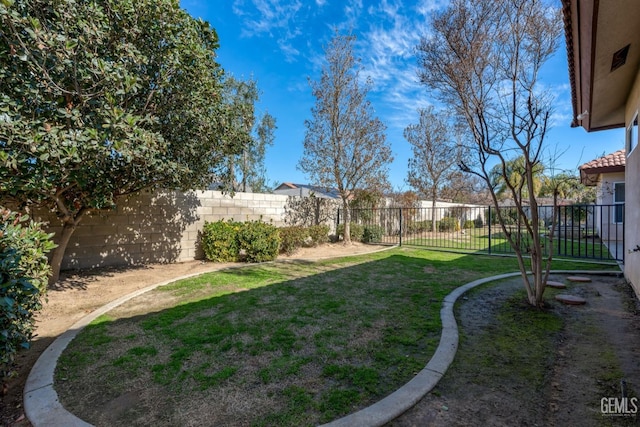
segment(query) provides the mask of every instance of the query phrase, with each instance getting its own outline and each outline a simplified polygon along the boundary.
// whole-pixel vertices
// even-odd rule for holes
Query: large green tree
[[[221,138],[230,126],[229,114],[221,100],[221,80],[223,71],[214,58],[219,38],[207,23],[193,18],[180,8],[178,0],[0,0],[0,192],[2,199],[12,199],[24,206],[43,205],[54,209],[64,225],[52,261],[53,281],[57,280],[60,266],[69,239],[82,217],[90,210],[114,207],[119,197],[148,188],[184,189],[205,187],[223,168],[222,160],[227,154],[241,152],[242,146],[237,141]]]
[[[254,192],[266,192],[270,189],[267,180],[267,173],[265,165],[266,151],[267,147],[272,146],[275,138],[274,132],[277,129],[275,117],[265,111],[256,124],[254,130],[254,135],[251,144],[244,150],[243,157],[243,182]]]
[[[224,79],[223,88],[223,99],[226,109],[228,126],[224,138],[231,144],[244,147],[240,153],[232,153],[227,158],[227,166],[226,175],[222,177],[222,189],[232,192],[237,191],[249,191],[258,192],[267,190],[266,177],[266,170],[264,164],[267,147],[273,144],[276,119],[267,112],[256,118],[255,105],[261,95],[256,81],[252,79],[245,81],[228,76]]]
[[[328,188],[336,188],[340,196],[344,213],[345,229],[344,234],[345,244],[350,243],[350,200],[357,189],[380,189],[387,181],[388,164],[394,159],[385,134],[386,126],[375,116],[367,95],[373,83],[369,78],[363,83],[359,76],[362,67],[360,62],[353,54],[354,36],[336,34],[325,49],[326,63],[323,67],[320,80],[310,82],[316,104],[312,111],[312,118],[305,121],[306,132],[304,142],[304,154],[297,167],[310,176],[313,183]]]
[[[588,187],[581,183],[578,175],[566,172],[562,172],[555,175],[546,175],[541,177],[541,186],[539,196],[544,197],[555,197],[565,199],[569,199],[576,203],[595,203],[596,199],[596,186]]]
[[[496,164],[490,171],[491,185],[499,199],[507,198],[512,196],[512,188],[518,200],[529,197],[529,192],[526,177],[526,160],[524,156],[520,156],[514,159],[507,160],[503,163]],[[541,162],[533,165],[532,173],[533,195],[538,196],[543,185],[544,171],[544,166]]]

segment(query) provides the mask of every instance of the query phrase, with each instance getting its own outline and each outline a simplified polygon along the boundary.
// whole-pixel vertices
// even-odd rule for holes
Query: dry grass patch
[[[63,354],[56,375],[56,388],[64,405],[82,418],[96,425],[191,425],[293,426],[316,425],[340,417],[381,399],[412,378],[428,362],[440,338],[440,310],[442,299],[454,288],[472,279],[517,269],[514,260],[429,252],[412,249],[396,249],[382,253],[315,263],[275,263],[213,273],[172,284],[148,293],[145,301],[174,299],[175,305],[140,316],[140,302],[131,301],[132,313],[125,307],[85,329]],[[137,404],[105,415],[104,411],[142,386],[146,391]]]

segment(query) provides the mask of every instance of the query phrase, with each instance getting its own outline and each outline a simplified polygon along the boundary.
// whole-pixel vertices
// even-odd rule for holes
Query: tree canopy
[[[449,181],[455,171],[459,170],[458,164],[461,160],[461,152],[451,130],[451,125],[443,114],[439,114],[432,106],[419,110],[419,122],[406,127],[404,131],[404,137],[410,143],[413,155],[408,162],[408,183],[422,194],[430,198],[432,202],[432,209],[435,210],[437,200],[443,188]],[[432,214],[432,232],[436,227],[436,216]]]
[[[193,18],[180,8],[178,0],[102,0],[89,2],[77,0],[1,0],[0,5],[0,190],[2,199],[11,198],[23,205],[39,204],[54,208],[64,225],[52,263],[55,281],[68,239],[82,217],[89,209],[112,208],[119,197],[148,188],[184,189],[205,187],[224,170],[223,156],[242,151],[242,143],[221,138],[231,125],[221,99],[223,70],[215,60],[218,38],[215,31],[205,22]]]
[[[276,119],[267,112],[263,113],[258,120],[256,116],[255,104],[259,99],[260,93],[255,80],[251,79],[244,81],[227,75],[223,83],[223,99],[228,124],[224,137],[228,144],[243,147],[242,152],[229,154],[226,159],[227,163],[226,174],[220,177],[220,182],[222,189],[230,192],[240,191],[244,192],[248,191],[259,192],[267,190],[267,183],[266,170],[264,164],[267,147],[273,144],[276,125]]]
[[[539,84],[541,69],[558,48],[562,31],[560,11],[543,0],[501,0],[489,1],[453,0],[447,8],[433,15],[431,34],[422,38],[417,48],[420,80],[441,102],[452,110],[466,130],[467,139],[474,154],[473,161],[462,161],[462,169],[483,179],[490,189],[494,205],[499,206],[494,184],[496,180],[491,168],[497,162],[505,192],[515,203],[519,219],[526,230],[526,238],[507,229],[498,209],[496,211],[506,238],[515,250],[529,302],[540,307],[551,257],[543,261],[542,245],[536,198],[535,175],[542,162],[541,156],[553,109],[553,95]],[[521,180],[511,179],[509,162],[522,156]],[[524,251],[529,257],[530,267],[525,266]],[[527,274],[527,269],[533,272],[533,284]]]
[[[546,175],[542,177],[539,196],[544,197],[557,197],[571,200],[577,203],[596,203],[596,186],[587,187],[580,182],[580,177],[574,174],[562,172],[555,175]]]
[[[491,184],[498,198],[505,198],[510,196],[513,188],[520,199],[529,197],[526,175],[526,161],[524,156],[520,156],[514,159],[507,160],[503,163],[496,164],[490,171]],[[533,185],[533,195],[538,196],[543,185],[544,167],[543,163],[536,163],[533,167],[532,171]]]
[[[311,81],[312,92],[317,101],[312,111],[312,118],[305,121],[306,132],[304,142],[304,154],[297,167],[310,176],[313,183],[324,187],[337,189],[342,200],[345,223],[345,243],[350,242],[349,220],[349,199],[356,189],[380,188],[387,180],[388,165],[393,159],[390,146],[386,141],[386,126],[375,116],[367,95],[373,83],[369,78],[362,84],[360,79],[361,63],[353,54],[354,36],[336,34],[325,49],[326,61],[319,81]]]

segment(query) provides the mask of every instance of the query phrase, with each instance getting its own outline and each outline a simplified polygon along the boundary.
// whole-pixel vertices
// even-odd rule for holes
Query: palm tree
[[[499,198],[504,199],[509,196],[507,192],[511,186],[516,190],[520,198],[529,198],[528,190],[526,185],[525,172],[525,159],[523,155],[514,159],[505,162],[505,166],[503,171],[502,164],[498,164],[492,168],[490,173],[492,186],[496,194]],[[541,163],[537,163],[533,168],[533,178],[534,196],[537,196],[543,185],[543,179],[544,167]],[[508,179],[509,186],[505,180]]]

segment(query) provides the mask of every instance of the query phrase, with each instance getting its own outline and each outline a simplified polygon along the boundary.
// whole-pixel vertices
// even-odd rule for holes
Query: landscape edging
[[[411,408],[433,389],[444,375],[454,359],[458,345],[458,329],[453,310],[456,300],[465,293],[471,289],[490,282],[507,278],[520,276],[521,272],[513,272],[476,280],[468,283],[455,289],[444,298],[441,310],[442,331],[440,341],[436,350],[426,366],[407,383],[383,399],[367,407],[346,416],[323,425],[319,427],[377,427],[382,426],[398,417]],[[601,270],[603,271],[573,270],[551,270],[550,274],[562,274],[619,275],[620,272]]]
[[[427,364],[415,377],[388,396],[368,407],[323,425],[322,427],[360,426],[367,427],[381,426],[396,418],[412,407],[430,391],[435,387],[453,361],[458,345],[458,328],[453,312],[454,304],[459,297],[472,288],[493,281],[518,276],[521,272],[515,272],[479,279],[456,288],[444,298],[441,310],[442,329],[440,341],[434,354]],[[97,309],[76,322],[65,332],[53,341],[40,356],[32,368],[27,379],[24,390],[24,405],[25,415],[34,427],[88,427],[92,425],[77,417],[63,407],[53,386],[55,369],[58,359],[66,347],[84,327],[101,315],[138,296],[161,286],[218,270],[214,266],[212,270],[189,274],[151,285],[119,298]],[[612,271],[554,270],[552,274],[573,274],[608,275],[621,273]],[[246,265],[240,265],[226,268],[240,268]]]

